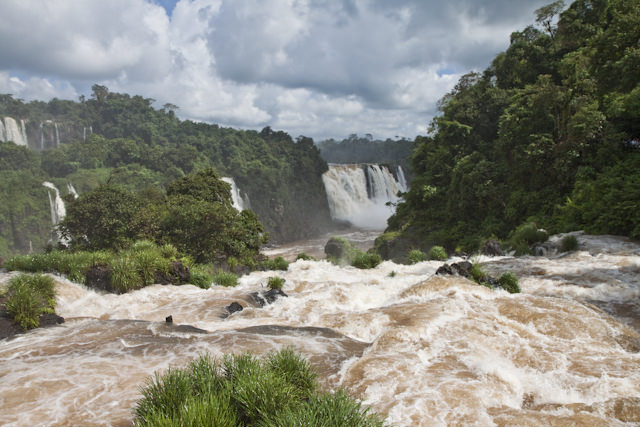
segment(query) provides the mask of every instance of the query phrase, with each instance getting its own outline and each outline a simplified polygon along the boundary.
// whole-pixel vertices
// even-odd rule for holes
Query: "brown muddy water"
[[[130,425],[140,387],[153,372],[181,366],[204,352],[216,355],[249,351],[259,354],[291,345],[311,360],[326,388],[342,386],[398,426],[491,425],[501,426],[574,425],[595,426],[638,425],[640,419],[640,246],[616,237],[578,235],[580,250],[564,256],[477,258],[490,273],[515,272],[524,292],[514,295],[478,286],[462,278],[433,276],[441,262],[425,262],[410,266],[385,262],[373,270],[338,267],[323,261],[296,261],[287,272],[256,272],[241,278],[238,288],[213,287],[207,291],[191,286],[153,286],[124,295],[104,295],[56,276],[58,313],[67,319],[64,325],[35,331],[0,342],[0,425]],[[286,279],[284,290],[289,296],[263,308],[252,307],[248,293],[264,289],[268,277],[276,274]],[[246,309],[222,320],[226,305],[238,300]],[[172,314],[175,325],[166,325],[163,319]],[[301,245],[285,250],[302,252]]]

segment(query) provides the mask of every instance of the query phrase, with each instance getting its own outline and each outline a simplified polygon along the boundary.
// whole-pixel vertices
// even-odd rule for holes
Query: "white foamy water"
[[[484,258],[485,268],[496,274],[509,269],[519,275],[523,293],[515,295],[486,289],[461,278],[433,276],[440,262],[424,262],[409,267],[385,261],[373,271],[334,266],[324,261],[299,261],[290,265],[288,272],[256,272],[241,278],[239,287],[203,290],[192,286],[153,286],[125,295],[103,295],[57,277],[58,312],[68,320],[63,326],[38,330],[0,343],[0,425],[128,425],[143,380],[155,371],[182,365],[206,351],[216,355],[246,351],[260,353],[291,345],[311,359],[326,387],[343,386],[398,426],[467,425],[621,425],[640,422],[640,338],[638,334],[640,246],[617,238],[578,236],[582,250],[563,257]],[[253,307],[248,293],[263,290],[269,275],[285,277],[284,291],[290,296],[263,308]],[[222,320],[225,307],[236,300],[246,309]],[[175,324],[191,325],[199,329],[166,325],[163,318],[172,314]]]

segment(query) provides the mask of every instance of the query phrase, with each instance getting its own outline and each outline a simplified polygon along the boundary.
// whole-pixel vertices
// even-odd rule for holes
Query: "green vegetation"
[[[576,0],[554,20],[562,8],[560,1],[538,10],[536,24],[512,34],[508,49],[498,55],[484,72],[464,75],[452,91],[439,102],[440,115],[432,120],[429,135],[416,138],[412,161],[413,180],[409,191],[389,222],[389,230],[401,235],[380,245],[383,257],[396,257],[395,247],[426,249],[433,245],[441,245],[449,250],[458,247],[467,252],[477,250],[480,243],[490,236],[506,241],[511,233],[512,247],[519,253],[528,253],[531,239],[521,239],[522,225],[532,223],[553,233],[582,229],[590,233],[608,233],[640,238],[640,211],[636,208],[640,195],[640,87],[640,32],[628,29],[640,28],[640,2],[624,0]]]
[[[442,246],[434,246],[430,249],[429,254],[429,259],[432,260],[445,261],[448,257],[448,256],[445,250]]]
[[[511,293],[520,293],[521,289],[519,285],[517,277],[511,272],[506,272],[500,277],[498,281],[502,288]]]
[[[470,271],[470,278],[474,281],[479,284],[485,284],[486,282],[486,274],[482,268],[479,263],[473,263],[472,267]]]
[[[280,289],[284,286],[285,280],[285,279],[280,277],[274,276],[268,278],[268,287],[271,289]]]
[[[280,256],[278,256],[272,260],[263,260],[262,265],[265,269],[270,270],[276,270],[287,271],[289,266],[289,263]]]
[[[290,349],[284,349],[261,358],[248,354],[226,356],[221,360],[213,360],[207,355],[202,356],[183,369],[171,369],[162,375],[156,374],[142,390],[143,397],[137,402],[135,425],[140,426],[216,425],[221,426],[253,425],[270,426],[348,426],[359,427],[385,425],[380,417],[362,408],[360,403],[352,399],[340,390],[333,394],[319,393],[316,375],[307,361]]]
[[[379,265],[382,261],[380,255],[374,253],[366,252],[359,251],[351,263],[351,265],[357,268],[362,269],[369,269],[374,268]]]
[[[408,259],[408,263],[412,265],[421,262],[425,261],[428,259],[427,254],[422,251],[418,249],[414,249],[409,252],[407,259]]]
[[[296,258],[296,261],[302,259],[302,260],[311,261],[316,261],[317,259],[303,252],[304,253],[299,253]]]
[[[221,271],[214,276],[212,280],[216,285],[228,287],[233,287],[237,286],[238,282],[238,277],[234,273],[230,272]]]
[[[532,245],[538,243],[545,242],[548,238],[548,233],[544,230],[538,228],[535,223],[527,223],[518,227],[509,235],[508,244],[511,249],[515,250],[516,255],[530,254]]]
[[[55,250],[50,252],[30,255],[20,255],[12,257],[5,262],[5,268],[11,271],[15,270],[31,272],[53,272],[67,275],[70,280],[90,286],[97,286],[104,290],[121,293],[141,288],[155,283],[190,284],[207,289],[213,280],[205,265],[195,264],[187,257],[182,257],[174,246],[167,244],[161,246],[149,241],[136,241],[127,249],[116,251],[103,250],[94,252],[82,251],[72,252],[64,250]],[[101,269],[105,274],[101,277],[107,282],[98,284],[89,279],[94,269]]]
[[[26,330],[38,327],[40,324],[40,317],[42,314],[53,313],[56,304],[54,283],[52,278],[48,276],[32,274],[21,274],[10,279],[7,292],[8,296],[5,307],[8,313],[22,328]]]
[[[232,176],[248,199],[260,220],[274,240],[281,241],[307,237],[325,230],[330,224],[329,211],[321,176],[328,168],[311,138],[300,137],[295,140],[285,133],[266,128],[259,132],[237,130],[177,119],[172,108],[156,109],[152,107],[153,100],[109,91],[106,87],[94,84],[92,96],[79,102],[57,100],[24,102],[9,95],[0,95],[0,117],[8,116],[25,122],[30,148],[36,150],[45,149],[38,152],[10,143],[0,143],[0,254],[28,253],[30,245],[36,250],[43,248],[51,237],[51,222],[47,191],[42,185],[42,181],[52,181],[65,196],[67,183],[72,183],[81,195],[106,184],[132,192],[143,199],[151,198],[176,179],[211,167],[222,176]],[[122,223],[129,221],[131,211],[137,209],[133,200],[127,200],[133,204],[123,203]],[[58,149],[52,136],[54,122],[57,126],[62,143]],[[109,242],[109,235],[101,235],[106,241],[89,241],[98,246],[109,246],[117,242]],[[101,225],[118,229],[119,223]]]
[[[357,134],[353,134],[341,141],[336,141],[332,139],[320,141],[317,145],[320,150],[320,156],[329,163],[375,163],[389,165],[397,165],[401,166],[405,174],[405,178],[409,181],[410,169],[410,159],[413,148],[413,142],[404,138],[395,140],[389,139],[383,140],[374,140],[372,135],[368,134],[359,138]]]
[[[578,249],[578,242],[576,237],[572,235],[567,235],[562,238],[561,243],[560,251],[563,252],[567,252],[574,251]]]

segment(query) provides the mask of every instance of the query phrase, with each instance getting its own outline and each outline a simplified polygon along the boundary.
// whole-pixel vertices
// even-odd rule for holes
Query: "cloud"
[[[382,138],[400,135],[411,137],[424,131],[434,113],[437,100],[450,90],[463,72],[485,68],[496,53],[507,47],[510,33],[534,21],[532,12],[548,0],[451,0],[447,2],[426,0],[181,0],[176,3],[168,0],[112,0],[108,2],[24,0],[12,0],[3,5],[0,29],[0,91],[17,94],[26,99],[58,97],[74,98],[95,83],[104,84],[114,91],[126,92],[156,99],[159,105],[169,102],[179,106],[179,117],[256,130],[267,125],[297,135],[341,138],[351,133],[370,133]]]

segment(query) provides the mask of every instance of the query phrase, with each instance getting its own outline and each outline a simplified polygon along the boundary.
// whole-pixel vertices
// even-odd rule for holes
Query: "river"
[[[182,365],[206,351],[214,355],[251,351],[258,354],[291,345],[311,360],[326,388],[342,386],[398,426],[484,425],[629,425],[640,421],[640,246],[619,237],[578,235],[580,250],[563,256],[533,257],[482,257],[474,259],[495,275],[512,270],[520,279],[521,295],[489,290],[458,277],[433,276],[441,262],[430,261],[408,266],[385,262],[370,271],[335,266],[325,261],[297,261],[285,272],[255,272],[241,278],[238,287],[203,290],[192,286],[152,286],[124,295],[104,295],[56,276],[57,312],[66,318],[64,325],[35,331],[0,342],[0,425],[130,425],[134,405],[147,378],[155,372]],[[269,275],[287,279],[283,289],[289,296],[263,308],[253,307],[247,294],[265,288]],[[320,243],[301,242],[298,246],[271,249],[271,255],[282,254],[290,258],[296,250],[316,253]],[[225,307],[236,300],[246,308],[224,319]],[[173,315],[174,325],[164,323],[167,315]],[[3,274],[0,281],[5,282],[11,274]],[[191,325],[205,332],[177,325]]]

